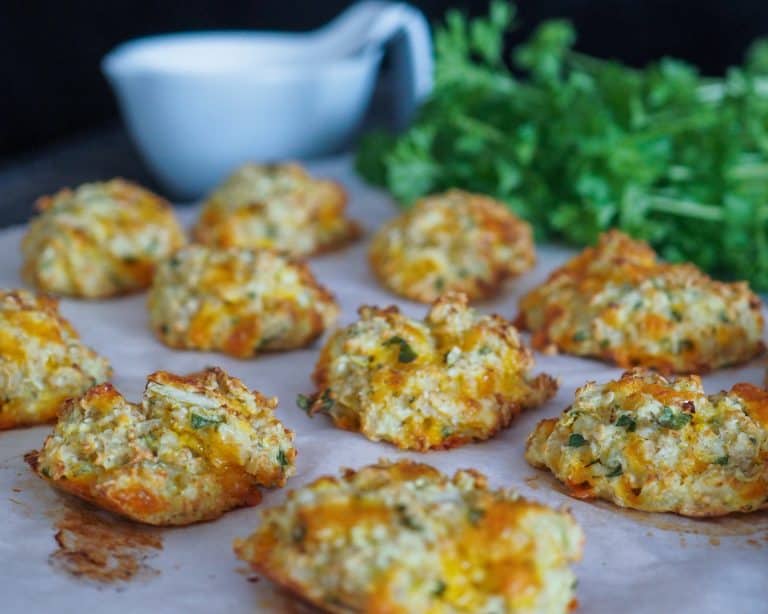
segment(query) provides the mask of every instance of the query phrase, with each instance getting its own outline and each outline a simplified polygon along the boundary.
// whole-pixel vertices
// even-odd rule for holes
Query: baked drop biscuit
[[[278,400],[248,390],[242,382],[215,367],[186,376],[179,376],[161,371],[150,375],[140,404],[129,403],[110,383],[96,386],[81,397],[66,402],[53,433],[46,439],[41,451],[27,454],[27,461],[35,472],[55,487],[129,519],[153,525],[184,525],[216,518],[232,508],[259,503],[261,487],[281,487],[295,471],[293,435],[273,414]]]
[[[451,448],[468,442],[488,439],[505,427],[523,410],[541,405],[556,393],[557,383],[548,375],[529,376],[534,361],[512,324],[498,316],[482,316],[467,306],[466,296],[452,293],[436,301],[423,322],[408,318],[396,308],[361,307],[359,321],[334,333],[321,351],[314,373],[316,392],[310,398],[299,396],[299,404],[310,413],[324,412],[341,428],[360,432],[371,440],[390,442],[401,448],[423,451],[438,448]]]
[[[195,239],[204,244],[222,247],[270,248],[295,256],[304,256],[336,249],[357,238],[362,233],[358,224],[346,217],[347,196],[341,185],[336,182],[312,178],[298,163],[277,164],[246,164],[237,170],[209,196],[204,204],[194,232]]]
[[[729,391],[707,396],[698,376],[683,376],[669,380],[656,373],[637,369],[624,374],[621,379],[603,384],[589,383],[577,390],[574,402],[559,418],[542,421],[528,439],[526,458],[533,466],[549,469],[576,497],[605,499],[620,506],[651,512],[673,512],[688,516],[717,516],[735,512],[747,512],[768,507],[768,392],[749,384],[737,384]]]
[[[150,285],[157,263],[183,245],[186,239],[170,205],[163,199],[136,184],[120,179],[84,184],[74,190],[64,189],[51,196],[38,199],[37,207],[42,213],[31,221],[21,244],[24,261],[22,272],[26,280],[45,292],[84,298],[105,298],[140,291]]]
[[[372,269],[381,283],[395,293],[413,300],[429,303],[448,291],[464,292],[471,301],[497,296],[506,280],[517,276],[533,267],[536,258],[531,227],[508,210],[504,204],[489,197],[454,189],[419,200],[411,209],[392,220],[377,231],[370,246],[369,258]]]
[[[169,347],[222,352],[240,358],[251,357],[261,352],[299,348],[312,343],[334,322],[339,309],[332,295],[316,281],[307,265],[268,250],[251,250],[240,248],[212,248],[200,245],[190,245],[180,250],[160,265],[149,294],[148,305],[151,326],[158,338]]]
[[[617,231],[602,234],[597,246],[586,249],[551,274],[546,282],[521,299],[517,326],[533,333],[532,342],[535,349],[601,358],[623,367],[640,366],[656,369],[664,373],[701,373],[747,361],[764,351],[762,304],[746,283],[725,283],[712,280],[692,264],[669,264],[660,262],[650,247]]]
[[[323,611],[337,613],[362,612],[373,614],[417,612],[432,613],[489,613],[493,612],[566,613],[574,604],[575,578],[569,566],[581,557],[583,533],[570,515],[524,499],[510,490],[489,490],[484,475],[472,470],[458,471],[451,479],[427,465],[404,461],[395,463],[381,462],[355,471],[346,469],[340,478],[324,477],[290,494],[284,504],[263,512],[260,527],[249,538],[235,542],[237,556],[251,565],[253,569]]]
[[[108,360],[83,344],[73,326],[59,314],[57,299],[43,295],[36,295],[25,290],[0,291],[0,410],[0,429],[44,423],[55,419],[61,403],[69,397],[81,395],[92,386],[110,379],[111,369]]]

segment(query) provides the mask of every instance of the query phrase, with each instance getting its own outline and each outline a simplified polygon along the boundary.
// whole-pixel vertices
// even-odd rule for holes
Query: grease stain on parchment
[[[150,561],[163,547],[161,536],[157,531],[139,526],[117,519],[75,503],[67,502],[64,508],[56,512],[54,521],[56,548],[49,557],[49,563],[56,569],[71,576],[103,585],[118,584],[142,578],[146,579],[158,575],[159,571],[151,566]]]
[[[56,492],[30,471],[16,468],[25,455],[18,455],[0,462],[0,471],[13,471],[11,494],[8,498],[15,512],[29,518],[39,517],[42,508],[44,516],[50,519],[54,533],[55,548],[48,557],[48,562],[55,570],[75,578],[103,587],[112,585],[117,588],[132,580],[147,579],[159,575],[160,571],[152,566],[152,561],[163,548],[162,535],[158,528],[147,527],[118,518],[70,495]]]

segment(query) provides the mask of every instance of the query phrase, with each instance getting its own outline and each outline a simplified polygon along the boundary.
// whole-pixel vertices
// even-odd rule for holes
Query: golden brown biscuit
[[[533,347],[542,351],[557,350],[576,355],[598,357],[625,367],[637,365],[656,369],[662,372],[699,373],[749,360],[763,351],[761,302],[745,283],[725,283],[714,281],[691,264],[668,264],[660,262],[650,247],[617,231],[612,231],[601,236],[598,247],[586,249],[550,275],[546,282],[521,299],[517,325],[533,333]]]
[[[535,253],[531,227],[508,210],[504,204],[489,197],[457,190],[422,198],[409,210],[394,219],[377,231],[371,244],[369,258],[372,269],[381,283],[395,293],[413,300],[430,303],[447,291],[464,292],[471,301],[496,296],[505,281],[526,271],[534,265]]]
[[[160,265],[149,295],[148,303],[151,326],[160,340],[170,347],[218,351],[242,358],[251,357],[262,351],[293,349],[311,344],[334,322],[339,309],[332,295],[318,283],[305,263],[293,261],[272,251],[235,248],[222,249],[190,244]]]
[[[109,383],[94,387],[82,397],[68,401],[52,434],[47,438],[41,451],[28,454],[27,459],[34,471],[54,486],[130,519],[153,525],[181,525],[213,519],[232,508],[259,503],[259,487],[281,487],[294,471],[293,433],[282,425],[273,414],[278,400],[248,390],[242,382],[217,368],[210,369],[184,377],[160,371],[150,375],[140,404],[129,403]]]
[[[0,429],[48,422],[55,419],[60,405],[65,399],[82,394],[93,385],[108,380],[111,374],[109,362],[81,342],[77,333],[68,321],[59,314],[57,299],[42,295],[37,296],[25,290],[0,291],[0,414]]]
[[[341,478],[324,477],[290,494],[284,504],[263,512],[261,525],[251,537],[235,542],[236,554],[260,573],[324,611],[337,613],[364,612],[371,614],[418,612],[432,613],[525,612],[565,613],[574,605],[575,578],[568,565],[581,557],[583,533],[570,515],[523,499],[510,490],[489,490],[484,475],[472,470],[458,471],[451,480],[431,466],[405,461],[390,464],[384,461],[355,471],[346,469]]]
[[[638,369],[624,374],[620,380],[600,385],[591,382],[577,390],[574,402],[559,418],[542,421],[528,440],[526,458],[534,467],[548,467],[575,497],[607,499],[621,506],[652,512],[672,512],[689,516],[716,516],[736,512],[746,512],[768,507],[768,393],[750,384],[737,384],[730,391],[712,395],[705,394],[699,376],[683,376],[670,380],[653,372]]]
[[[402,448],[423,451],[436,448],[451,448],[471,441],[489,439],[523,410],[540,405],[552,396],[558,387],[549,375],[528,376],[533,364],[531,352],[524,347],[514,326],[498,316],[482,316],[467,307],[466,296],[445,295],[433,305],[424,321],[413,320],[401,314],[397,308],[361,307],[359,321],[334,333],[321,352],[314,374],[317,391],[311,398],[299,397],[299,403],[312,414],[318,412],[327,413],[340,428],[358,431],[374,441],[387,441]]]
[[[345,217],[347,198],[343,188],[336,182],[312,178],[300,165],[289,163],[265,165],[247,164],[240,168],[212,193],[204,204],[194,234],[196,240],[205,244],[222,247],[271,248],[294,256],[314,254],[335,249],[357,238],[361,232],[358,224]]]
[[[186,240],[169,204],[158,196],[137,185],[121,179],[114,179],[106,182],[83,184],[75,190],[64,189],[52,196],[41,198],[37,205],[42,213],[31,222],[22,243],[24,260],[23,273],[28,281],[46,292],[85,298],[104,298],[142,290],[150,284],[156,264],[184,244]]]

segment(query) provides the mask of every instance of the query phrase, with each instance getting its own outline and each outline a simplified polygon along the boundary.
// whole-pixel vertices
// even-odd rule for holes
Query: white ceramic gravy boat
[[[432,59],[429,29],[424,17],[417,9],[402,3],[365,1],[354,5],[327,25],[310,33],[287,33],[231,31],[168,34],[137,39],[120,45],[103,58],[102,69],[115,93],[123,119],[142,156],[159,179],[177,198],[198,198],[237,166],[247,161],[267,161],[315,157],[339,151],[356,132],[368,107],[385,43],[393,41],[393,73],[397,95],[391,112],[394,125],[404,126],[432,85]]]

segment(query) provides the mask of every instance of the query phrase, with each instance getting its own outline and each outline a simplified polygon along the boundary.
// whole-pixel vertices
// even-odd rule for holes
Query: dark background
[[[35,153],[47,145],[115,123],[115,105],[98,68],[100,58],[117,43],[132,37],[174,30],[224,28],[305,30],[321,25],[350,3],[338,0],[309,0],[301,3],[267,0],[134,0],[130,2],[65,1],[47,2],[3,0],[0,4],[0,76],[2,80],[0,99],[0,166],[21,155]],[[757,36],[768,33],[768,3],[763,0],[705,1],[675,0],[521,0],[517,7],[522,26],[511,38],[520,38],[542,19],[558,16],[571,18],[579,33],[579,47],[583,51],[640,65],[667,54],[695,62],[705,73],[719,74],[729,65],[740,62],[746,47]],[[458,2],[414,1],[434,22],[451,6],[475,14],[487,12],[486,0]]]

